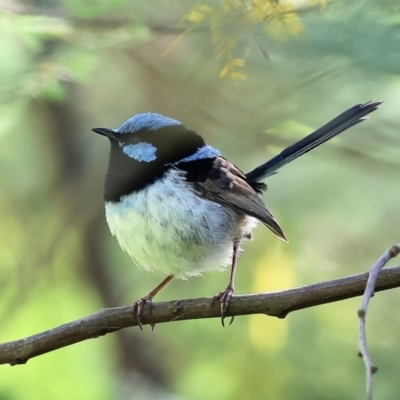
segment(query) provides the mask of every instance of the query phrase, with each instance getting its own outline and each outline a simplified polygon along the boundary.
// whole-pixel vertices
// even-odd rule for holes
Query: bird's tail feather
[[[279,154],[263,164],[246,174],[246,177],[249,182],[256,182],[277,173],[278,169],[334,137],[342,132],[366,119],[366,115],[377,109],[382,103],[382,101],[370,102],[352,107],[309,135],[285,149]]]

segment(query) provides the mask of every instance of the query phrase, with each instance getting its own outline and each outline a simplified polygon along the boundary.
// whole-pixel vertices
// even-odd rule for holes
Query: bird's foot
[[[136,316],[137,322],[141,330],[143,330],[142,323],[142,313],[145,305],[146,306],[147,305],[150,311],[151,314],[152,310],[152,300],[153,296],[148,295],[141,298],[134,303],[133,308],[134,315]],[[152,332],[154,329],[154,327],[152,327]]]
[[[221,312],[221,322],[223,327],[225,327],[225,325],[224,321],[226,317],[226,313],[228,309],[230,301],[233,295],[234,291],[233,287],[229,285],[228,286],[224,291],[223,291],[214,296],[212,302],[211,301],[211,306],[212,308],[215,301],[219,301],[220,302]],[[232,315],[229,325],[233,324],[234,316],[233,317]]]

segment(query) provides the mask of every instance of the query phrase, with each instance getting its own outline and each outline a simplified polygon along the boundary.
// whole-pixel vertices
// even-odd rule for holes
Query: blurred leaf
[[[180,39],[190,31],[197,29],[210,29],[211,39],[217,59],[223,59],[226,63],[221,72],[220,77],[228,76],[232,79],[241,80],[246,79],[246,75],[236,69],[244,66],[245,60],[255,45],[253,36],[250,32],[256,31],[259,25],[263,27],[269,36],[275,40],[285,40],[302,33],[304,29],[296,13],[292,4],[275,0],[223,0],[222,5],[214,6],[198,3],[194,6],[180,19],[179,26],[188,21],[192,26],[177,39]],[[164,52],[167,53],[177,44],[177,40]],[[242,41],[246,42],[245,50],[243,51]],[[241,54],[240,58],[236,54]]]

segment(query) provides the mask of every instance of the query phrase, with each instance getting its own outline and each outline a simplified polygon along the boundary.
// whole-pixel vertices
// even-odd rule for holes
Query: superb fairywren
[[[94,128],[93,131],[110,138],[111,148],[108,169],[106,176],[104,197],[107,221],[112,234],[116,237],[122,249],[127,252],[137,265],[150,271],[157,270],[168,274],[167,278],[149,294],[136,302],[134,307],[140,328],[142,310],[145,304],[151,305],[152,298],[174,277],[184,279],[231,266],[230,280],[226,289],[213,298],[221,303],[221,315],[223,324],[229,303],[234,291],[234,281],[237,259],[241,242],[251,239],[251,232],[260,221],[280,239],[287,242],[283,230],[260,196],[267,187],[261,180],[276,173],[279,168],[365,119],[366,115],[378,108],[382,102],[371,102],[354,106],[311,134],[286,149],[270,160],[246,174],[222,157],[219,151],[207,145],[201,136],[185,127],[181,122],[155,113],[144,113],[133,116],[116,129]]]

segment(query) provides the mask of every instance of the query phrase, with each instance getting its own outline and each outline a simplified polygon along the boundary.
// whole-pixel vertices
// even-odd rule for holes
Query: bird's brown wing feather
[[[247,183],[245,175],[239,169],[222,157],[217,157],[214,162],[212,169],[205,180],[200,182],[198,180],[195,184],[202,191],[202,195],[212,201],[228,206],[237,211],[253,217],[264,223],[276,236],[284,241],[287,241],[284,232],[271,212],[258,195],[256,191]]]

